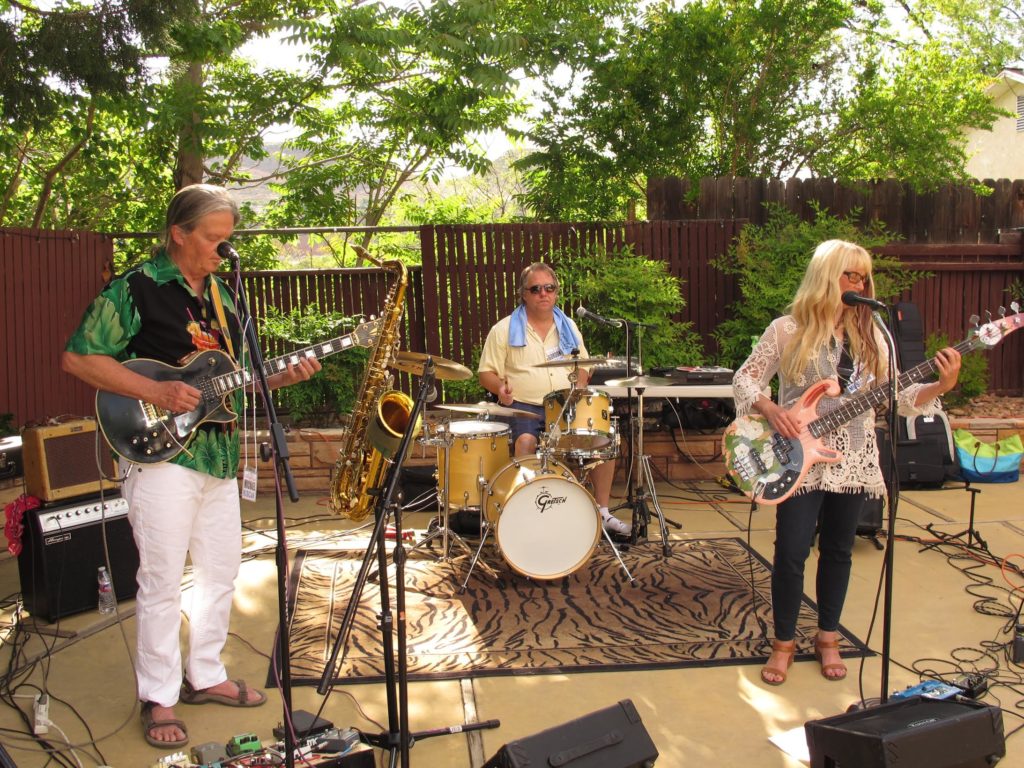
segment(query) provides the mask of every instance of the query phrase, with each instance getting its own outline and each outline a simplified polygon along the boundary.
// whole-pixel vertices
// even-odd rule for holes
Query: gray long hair
[[[212,213],[223,211],[231,211],[236,227],[241,218],[238,206],[225,188],[209,184],[194,184],[182,188],[172,198],[167,209],[165,226],[162,236],[163,246],[169,250],[171,243],[171,226],[178,226],[187,233],[192,231],[200,219]]]

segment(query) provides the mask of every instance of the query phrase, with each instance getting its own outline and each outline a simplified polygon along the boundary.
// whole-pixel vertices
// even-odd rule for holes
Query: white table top
[[[657,386],[646,387],[643,392],[644,397],[710,398],[724,398],[733,399],[733,389],[731,384],[681,384],[679,385]],[[638,394],[638,390],[624,387],[613,387],[600,384],[595,384],[592,388],[606,393],[611,397],[627,397],[629,393]]]

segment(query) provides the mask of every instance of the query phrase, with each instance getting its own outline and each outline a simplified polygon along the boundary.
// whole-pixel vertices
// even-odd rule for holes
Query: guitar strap
[[[211,285],[210,290],[217,317],[227,348],[229,354],[237,363],[237,358],[235,355],[231,338],[230,329],[227,323],[220,294],[220,289],[218,281],[211,275]]]

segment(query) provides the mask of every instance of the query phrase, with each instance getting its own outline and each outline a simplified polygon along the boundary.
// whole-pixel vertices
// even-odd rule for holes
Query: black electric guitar
[[[836,463],[842,459],[842,454],[824,446],[823,437],[869,409],[888,401],[890,388],[888,384],[880,385],[852,398],[823,416],[817,417],[817,406],[823,396],[835,397],[841,392],[837,381],[831,379],[818,382],[807,389],[789,411],[800,427],[799,437],[795,439],[786,438],[773,430],[767,419],[755,413],[738,418],[727,428],[723,436],[723,451],[727,470],[742,492],[760,504],[775,505],[792,495],[800,486],[811,467],[817,462]],[[1024,314],[1020,314],[1015,301],[1012,305],[1015,314],[990,321],[971,332],[969,336],[954,347],[961,353],[998,344],[1005,336],[1024,326]],[[898,388],[921,382],[937,372],[933,357],[898,376]]]
[[[183,366],[177,367],[154,360],[142,358],[127,360],[122,364],[131,370],[156,381],[181,381],[201,391],[201,398],[197,407],[189,412],[173,413],[144,401],[101,390],[96,395],[97,420],[108,443],[115,452],[129,461],[140,463],[155,463],[171,459],[184,450],[195,429],[204,422],[230,423],[238,418],[226,401],[226,395],[251,383],[251,374],[238,368],[229,355],[219,349],[195,352]],[[368,347],[376,343],[382,321],[377,319],[358,326],[352,333],[293,352],[266,362],[264,368],[268,376],[285,371],[289,363],[296,364],[300,358],[314,356],[320,359],[355,346]]]

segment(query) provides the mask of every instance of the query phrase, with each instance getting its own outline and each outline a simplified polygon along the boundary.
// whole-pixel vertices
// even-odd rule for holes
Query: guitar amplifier
[[[102,490],[113,490],[116,484],[102,478],[97,465],[97,449],[103,463],[105,474],[112,477],[116,476],[116,469],[106,442],[101,439],[97,445],[96,422],[90,419],[78,419],[55,425],[27,428],[22,432],[22,452],[24,476],[27,493],[47,503],[98,494]]]
[[[106,551],[110,555],[111,575],[116,597],[120,601],[134,597],[137,590],[136,579],[139,557],[127,516],[128,503],[116,493],[104,495],[102,502],[98,496],[72,504],[50,505],[25,512],[21,554],[17,557],[24,606],[32,615],[52,622],[63,616],[97,609],[97,568],[106,564]],[[104,526],[107,549],[104,549]]]

